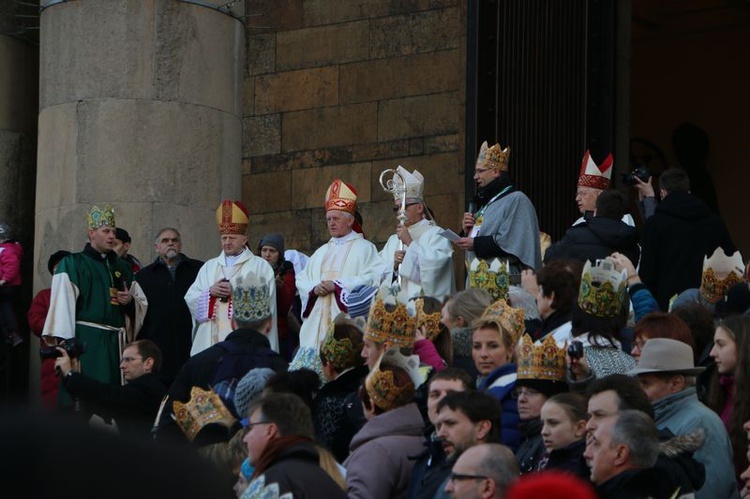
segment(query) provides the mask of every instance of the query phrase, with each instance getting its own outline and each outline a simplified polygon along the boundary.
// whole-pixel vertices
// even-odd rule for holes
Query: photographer
[[[157,374],[162,362],[162,355],[157,345],[149,340],[138,340],[127,345],[124,350],[120,365],[126,384],[113,383],[109,384],[101,382],[80,372],[80,359],[75,356],[71,358],[66,348],[56,347],[60,355],[55,361],[55,367],[62,378],[64,386],[71,396],[83,403],[83,411],[88,414],[96,414],[105,419],[114,419],[122,435],[137,435],[148,438],[161,401],[167,390]]]

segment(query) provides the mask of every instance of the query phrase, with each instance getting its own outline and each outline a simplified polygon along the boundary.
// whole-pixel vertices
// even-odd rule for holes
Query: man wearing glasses
[[[502,499],[509,485],[519,477],[519,469],[517,461],[512,451],[504,445],[488,443],[476,445],[468,449],[459,457],[454,466],[445,489],[452,499]]]

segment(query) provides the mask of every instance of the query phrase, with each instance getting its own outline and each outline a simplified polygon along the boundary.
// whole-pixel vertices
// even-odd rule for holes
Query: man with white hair
[[[330,325],[338,314],[343,311],[342,294],[359,286],[376,284],[381,272],[382,264],[374,245],[353,229],[355,222],[354,216],[357,206],[357,191],[350,185],[336,178],[327,190],[325,205],[327,226],[331,239],[311,256],[303,271],[296,275],[296,284],[301,298],[303,322],[300,331],[300,345],[289,369],[310,368],[322,375],[322,368],[319,357],[320,346]]]

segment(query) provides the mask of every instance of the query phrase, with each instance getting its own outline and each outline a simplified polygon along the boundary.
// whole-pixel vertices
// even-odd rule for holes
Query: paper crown
[[[721,247],[717,247],[710,258],[704,256],[700,294],[704,299],[713,304],[719,301],[725,296],[727,291],[732,285],[742,281],[745,268],[744,262],[742,256],[738,250],[731,256],[726,255],[724,251]]]
[[[440,321],[442,316],[440,311],[432,313],[428,313],[424,311],[424,306],[425,300],[422,296],[416,299],[414,304],[416,316],[415,318],[416,322],[416,329],[424,328],[426,338],[429,340],[433,340],[440,332]]]
[[[592,266],[590,261],[586,261],[583,269],[578,298],[578,305],[585,312],[591,315],[602,318],[612,318],[619,314],[625,297],[627,277],[626,271],[619,272],[615,270],[614,263],[610,258],[596,261],[596,266]]]
[[[325,210],[328,211],[334,210],[346,212],[353,215],[356,211],[357,203],[357,191],[351,185],[344,182],[339,179],[335,179],[326,192],[325,205]]]
[[[508,171],[508,162],[511,148],[507,147],[503,150],[499,143],[489,147],[487,141],[484,141],[480,148],[475,167],[489,169],[497,168],[503,171]]]
[[[509,276],[507,260],[496,258],[489,260],[473,258],[469,265],[469,288],[484,289],[492,296],[493,300],[507,299],[509,286]]]
[[[242,202],[225,199],[216,210],[216,219],[220,234],[238,234],[245,235],[247,232],[249,217],[248,210]]]
[[[226,407],[219,396],[212,390],[204,390],[197,386],[193,386],[190,393],[190,399],[186,404],[179,401],[173,401],[173,416],[176,422],[188,439],[193,442],[200,431],[207,426],[216,424],[230,429],[237,423],[236,419]]]
[[[107,203],[102,211],[98,206],[94,205],[89,212],[87,217],[88,229],[96,230],[101,227],[116,227],[115,222],[114,209]]]
[[[525,315],[523,309],[511,307],[505,299],[499,299],[485,309],[480,320],[485,321],[492,321],[496,323],[506,332],[511,336],[511,344],[515,345],[525,330]]]
[[[258,321],[272,316],[270,297],[270,291],[268,283],[263,279],[256,283],[244,282],[242,277],[238,277],[237,281],[232,288],[232,317],[243,322],[251,322]]]
[[[566,378],[566,347],[559,348],[553,336],[549,335],[541,342],[534,343],[529,334],[524,334],[519,347],[516,351],[518,367],[517,374],[517,380],[527,379],[564,382]]]
[[[367,326],[364,333],[364,338],[380,343],[388,343],[392,346],[405,347],[412,347],[414,342],[416,323],[415,318],[410,315],[405,305],[399,302],[391,305],[396,308],[389,312],[387,309],[382,297],[382,291],[379,291],[375,299],[372,303],[368,316]]]
[[[360,350],[356,349],[349,338],[335,339],[335,328],[339,325],[351,325],[362,331],[364,326],[363,321],[354,321],[349,319],[346,314],[340,313],[331,323],[322,343],[320,350],[325,356],[327,360],[336,370],[340,372],[351,367],[359,365],[358,358],[360,354]]]
[[[424,178],[422,174],[415,169],[411,174],[406,169],[399,165],[396,170],[398,176],[394,176],[394,181],[396,184],[396,189],[394,189],[394,200],[400,203],[401,201],[401,197],[400,193],[403,192],[404,186],[405,183],[406,195],[406,199],[422,202],[424,198]],[[403,180],[403,184],[399,178],[399,175]]]
[[[613,158],[610,153],[598,167],[591,157],[589,149],[587,150],[583,158],[582,164],[578,180],[578,186],[586,187],[590,187],[603,190],[608,188],[610,182],[613,166]]]
[[[408,404],[414,399],[416,389],[424,382],[424,378],[419,369],[419,357],[415,355],[407,357],[400,353],[398,349],[388,349],[378,360],[365,380],[365,388],[373,403],[385,411]],[[401,386],[397,385],[392,371],[380,369],[383,364],[397,367],[403,369],[409,376],[410,382]]]

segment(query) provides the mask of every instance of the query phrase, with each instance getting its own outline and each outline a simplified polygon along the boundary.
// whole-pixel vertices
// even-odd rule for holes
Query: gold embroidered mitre
[[[416,323],[415,319],[409,313],[405,305],[399,302],[391,306],[394,310],[388,311],[382,297],[382,292],[379,291],[376,299],[372,302],[364,335],[365,338],[378,343],[383,343],[388,342],[391,346],[408,347],[412,347],[414,342]]]
[[[498,143],[489,148],[487,141],[484,141],[480,148],[475,167],[477,168],[490,169],[497,168],[503,171],[508,171],[508,162],[511,148],[507,147],[503,150],[499,143]]]
[[[713,253],[710,258],[704,257],[700,294],[704,299],[713,304],[717,302],[725,296],[728,289],[734,284],[743,280],[744,269],[745,267],[742,256],[738,250],[731,256],[726,255],[722,248],[718,246]]]
[[[493,300],[508,299],[509,279],[508,263],[506,259],[494,258],[489,260],[473,258],[469,265],[469,287],[476,289],[484,289],[492,296]]]
[[[504,298],[496,301],[485,309],[480,320],[490,320],[496,323],[510,336],[512,345],[515,345],[525,330],[525,315],[523,309],[511,307]]]
[[[590,187],[603,190],[608,189],[613,168],[613,158],[610,153],[598,167],[591,157],[590,152],[587,150],[584,155],[578,181],[578,186],[586,187]]]
[[[415,300],[416,322],[416,329],[424,328],[425,335],[428,340],[433,340],[440,332],[441,310],[433,313],[428,313],[424,311],[424,298],[420,297]]]
[[[619,272],[615,270],[614,263],[609,257],[599,261],[592,267],[590,260],[586,262],[583,269],[578,299],[578,304],[583,311],[591,315],[602,318],[613,318],[620,313],[626,293],[627,274],[625,270]]]
[[[219,396],[212,390],[205,390],[193,385],[190,395],[190,400],[186,403],[174,400],[173,405],[174,419],[191,443],[203,428],[211,424],[218,424],[230,429],[237,421],[224,404]]]
[[[335,210],[349,213],[353,215],[356,211],[357,205],[357,192],[354,187],[336,178],[329,187],[326,193],[325,204],[325,210],[330,211]]]
[[[226,198],[219,206],[216,211],[216,220],[220,234],[235,234],[246,235],[249,223],[249,213],[244,204],[240,201],[233,201]]]
[[[541,342],[534,343],[529,334],[524,334],[519,346],[516,350],[518,368],[517,373],[518,380],[527,379],[553,381],[562,381],[566,380],[565,363],[566,347],[559,348],[553,336],[549,335]]]
[[[107,203],[102,211],[97,205],[93,205],[87,216],[87,221],[88,229],[95,230],[102,227],[109,227],[116,228],[114,209]]]

